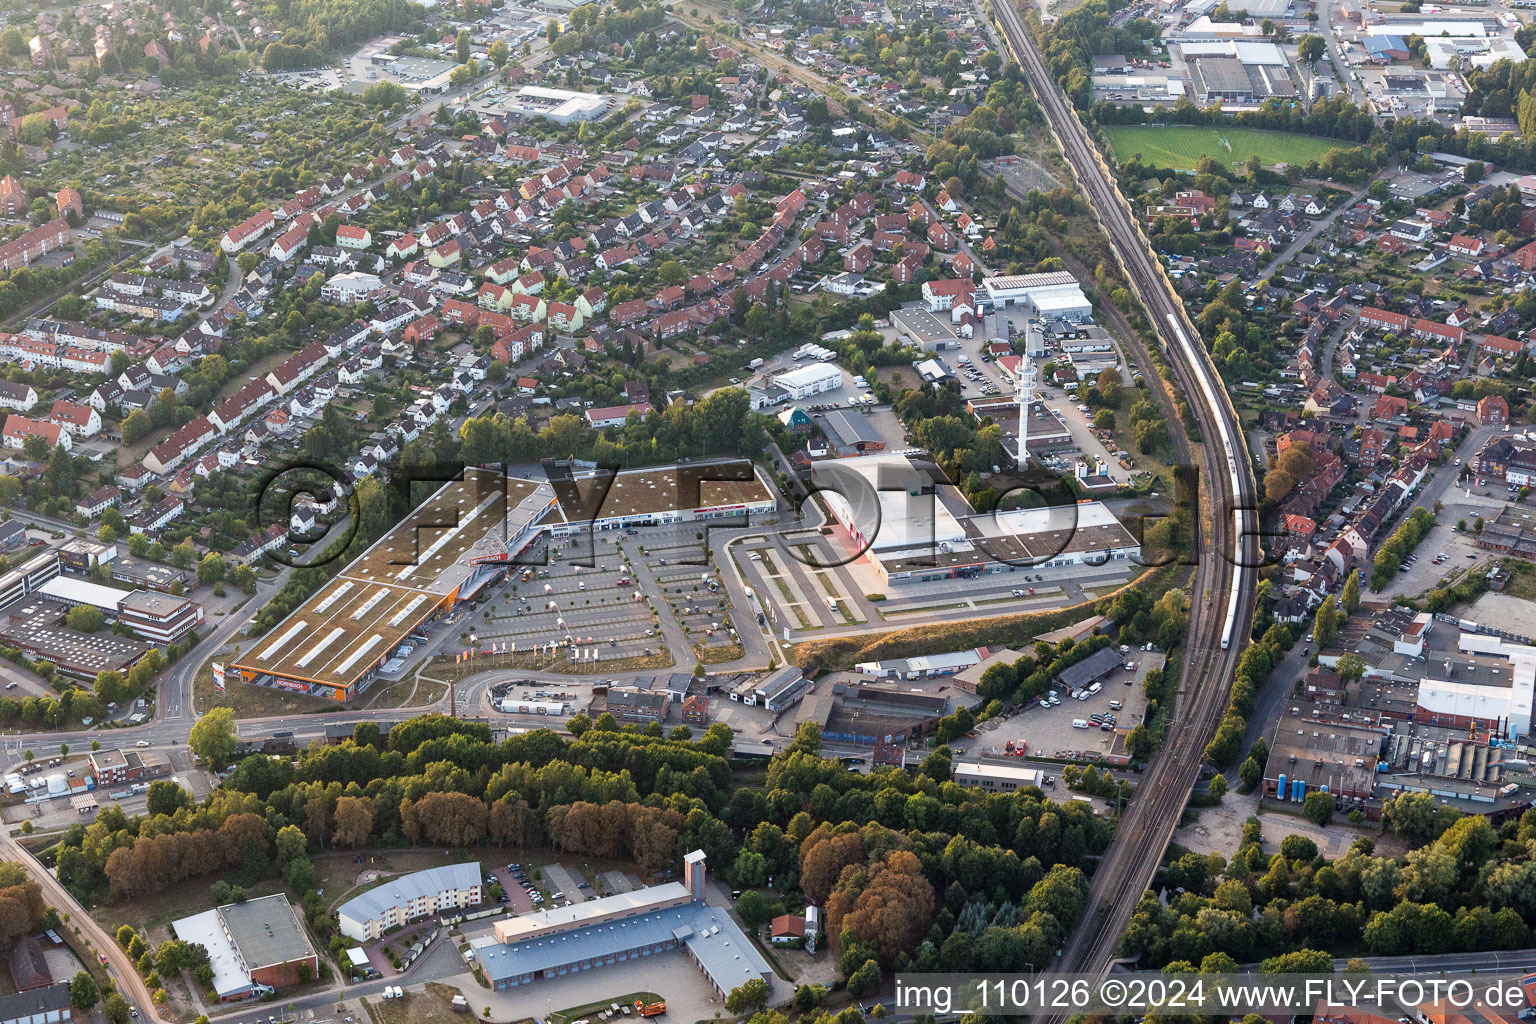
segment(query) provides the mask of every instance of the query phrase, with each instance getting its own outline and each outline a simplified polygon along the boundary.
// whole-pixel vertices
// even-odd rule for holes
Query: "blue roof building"
[[[771,977],[772,969],[725,910],[709,906],[702,901],[704,869],[702,853],[695,851],[685,860],[685,884],[668,883],[570,906],[550,909],[496,922],[495,934],[470,942],[492,989],[503,990],[531,983],[537,978],[550,978],[674,951],[686,951],[720,997],[749,979]]]

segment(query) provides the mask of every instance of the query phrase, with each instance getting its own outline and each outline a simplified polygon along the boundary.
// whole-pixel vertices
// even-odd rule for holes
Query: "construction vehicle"
[[[662,1000],[648,1004],[642,1004],[642,1000],[635,1000],[635,1006],[641,1017],[654,1017],[666,1013],[666,1002]]]

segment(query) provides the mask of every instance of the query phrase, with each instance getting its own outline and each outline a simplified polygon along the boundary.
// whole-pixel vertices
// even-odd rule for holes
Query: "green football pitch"
[[[1240,168],[1253,154],[1266,166],[1284,163],[1307,164],[1321,159],[1333,148],[1348,148],[1337,140],[1285,133],[1246,129],[1191,126],[1110,126],[1103,129],[1112,144],[1117,160],[1123,164],[1139,153],[1146,164],[1177,169],[1194,169],[1201,156],[1208,156],[1231,169]]]

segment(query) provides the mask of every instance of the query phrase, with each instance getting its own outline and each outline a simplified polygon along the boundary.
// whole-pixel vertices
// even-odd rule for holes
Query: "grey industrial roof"
[[[823,414],[823,420],[840,441],[850,445],[861,443],[876,443],[882,440],[880,433],[863,413],[852,410],[832,409]]]
[[[1120,656],[1112,647],[1106,647],[1059,673],[1058,679],[1061,683],[1072,688],[1080,688],[1088,685],[1121,664]]]
[[[379,919],[392,907],[402,906],[423,895],[435,895],[446,890],[468,889],[480,884],[482,877],[479,862],[468,862],[423,870],[392,879],[347,901],[338,910],[339,915],[361,922]]]
[[[263,967],[286,963],[314,955],[314,950],[285,894],[278,894],[220,907],[219,913],[229,934],[248,967],[253,970]]]
[[[726,993],[750,978],[766,976],[772,970],[725,911],[695,902],[647,914],[509,945],[490,939],[475,943],[480,964],[493,982],[642,946],[674,940],[686,946],[714,984]]]

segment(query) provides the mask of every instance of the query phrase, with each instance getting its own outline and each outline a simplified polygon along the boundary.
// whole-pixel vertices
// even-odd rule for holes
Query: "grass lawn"
[[[1516,559],[1508,559],[1502,564],[1512,574],[1503,592],[1506,596],[1536,601],[1536,567],[1529,562]]]
[[[1239,167],[1253,154],[1266,166],[1282,163],[1305,164],[1322,159],[1333,148],[1353,148],[1337,140],[1295,134],[1228,127],[1220,128],[1193,126],[1111,126],[1103,129],[1112,144],[1117,160],[1123,164],[1139,153],[1144,163],[1179,169],[1194,169],[1201,156],[1208,156],[1231,168]]]

